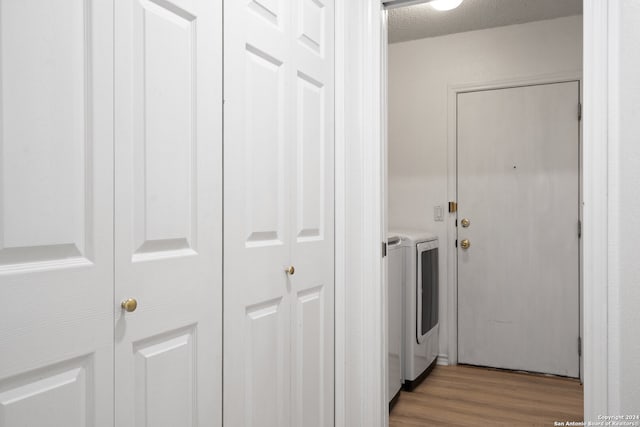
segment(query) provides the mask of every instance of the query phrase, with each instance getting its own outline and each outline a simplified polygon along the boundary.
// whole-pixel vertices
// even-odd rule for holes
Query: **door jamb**
[[[582,102],[582,72],[577,70],[571,72],[557,73],[482,82],[451,84],[448,86],[447,141],[447,196],[449,201],[457,201],[457,94],[486,90],[493,90],[526,86],[569,82],[578,81],[580,89],[579,102]],[[447,355],[448,364],[455,366],[458,362],[458,310],[457,249],[453,243],[457,238],[457,229],[455,225],[456,213],[451,213],[447,218],[447,295],[448,350]],[[582,280],[582,274],[580,274],[579,291],[580,299],[579,320],[580,336],[582,336],[583,315],[582,300],[583,289]],[[582,176],[579,176],[579,203],[582,204]],[[580,239],[580,268],[582,267],[582,239]],[[580,356],[580,374],[582,379],[582,356]],[[582,173],[582,156],[579,157],[580,170]],[[582,131],[579,132],[580,146],[582,146]],[[581,208],[578,219],[582,220]]]

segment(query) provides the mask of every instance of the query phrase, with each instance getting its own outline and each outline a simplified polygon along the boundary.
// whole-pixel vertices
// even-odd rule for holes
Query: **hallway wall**
[[[441,249],[440,264],[441,299],[440,304],[440,355],[448,355],[448,345],[447,258],[449,248],[447,238],[447,223],[451,216],[445,212],[445,222],[434,222],[434,206],[443,206],[446,210],[447,198],[447,172],[448,90],[451,85],[478,83],[579,71],[582,66],[582,15],[550,20],[391,44],[389,51],[389,228],[419,228],[434,232],[439,236]]]

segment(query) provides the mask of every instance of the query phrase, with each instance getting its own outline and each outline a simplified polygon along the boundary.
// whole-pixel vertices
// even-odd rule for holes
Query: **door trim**
[[[447,194],[448,200],[457,202],[457,182],[458,178],[457,163],[457,102],[458,94],[479,91],[511,88],[578,81],[582,93],[582,72],[578,71],[564,73],[540,75],[480,82],[452,84],[448,85],[447,140]],[[446,217],[447,239],[446,247],[447,277],[447,330],[448,352],[440,358],[447,357],[448,364],[456,365],[458,361],[458,288],[456,247],[453,243],[457,238],[455,223],[456,213],[449,213]],[[579,294],[580,298],[580,334],[582,337],[582,293],[582,275],[580,274]],[[580,270],[582,265],[582,240],[580,240]],[[580,374],[582,379],[582,356],[580,356]],[[580,176],[579,188],[582,189],[582,176]],[[580,130],[580,147],[582,147],[582,134]],[[580,159],[580,171],[582,174],[582,159]],[[580,194],[580,200],[582,205],[582,194]],[[582,219],[582,211],[579,218]]]
[[[384,70],[382,56],[386,46],[384,13],[380,2],[367,0],[336,1],[336,91],[335,186],[336,208],[335,317],[335,426],[381,426],[387,423],[388,412],[386,363],[387,351],[385,313],[386,299],[383,270],[386,261],[381,256],[381,243],[384,238],[384,164],[386,157],[384,152],[383,97]]]
[[[583,237],[584,257],[583,266],[585,320],[584,325],[584,398],[585,420],[596,420],[598,415],[620,412],[619,379],[621,375],[618,361],[620,352],[619,319],[619,290],[620,278],[617,272],[617,250],[619,246],[619,185],[617,173],[620,138],[618,124],[619,86],[619,52],[620,6],[617,0],[584,0],[583,61],[585,80],[583,117],[584,121],[583,171],[584,217]]]
[[[472,83],[452,84],[448,86],[447,139],[447,194],[448,200],[457,202],[458,174],[457,165],[458,161],[457,142],[457,109],[458,95],[465,93],[561,83],[578,82],[579,88],[579,97],[578,102],[583,103],[583,81],[582,72],[577,70],[572,72],[547,74],[532,76]],[[448,364],[453,365],[458,364],[458,280],[457,247],[452,243],[458,238],[455,223],[457,212],[449,213],[446,218],[447,238],[446,250],[447,264],[447,326],[448,354],[439,357],[447,357]],[[579,336],[583,337],[584,312],[583,307],[583,240],[579,238],[579,288],[578,292],[579,300]],[[579,197],[579,215],[577,220],[583,221],[583,150],[583,142],[582,119],[579,123],[579,181],[578,185]],[[583,351],[579,356],[579,379],[583,382]],[[575,113],[578,114],[578,106]]]
[[[356,215],[353,204],[362,207],[360,197],[348,198],[355,186],[369,195],[380,187],[381,175],[353,173],[354,163],[371,162],[370,158],[349,155],[361,148],[364,134],[373,137],[368,148],[371,152],[380,148],[382,130],[375,127],[374,119],[379,118],[383,107],[381,100],[376,97],[374,104],[364,105],[360,102],[362,90],[378,91],[388,83],[381,72],[382,64],[375,60],[381,50],[388,49],[385,42],[364,29],[381,27],[381,11],[368,0],[353,0],[336,6],[336,45],[336,118],[336,321],[336,426],[345,426],[350,419],[358,421],[356,425],[366,425],[356,415],[368,410],[367,425],[385,425],[385,411],[370,405],[384,395],[383,369],[368,372],[368,383],[380,388],[365,390],[357,373],[352,371],[365,356],[384,351],[379,337],[360,333],[364,330],[370,331],[365,322],[369,321],[345,306],[348,301],[371,301],[361,290],[362,276],[382,266],[379,250],[362,254],[354,250],[370,240],[362,231],[378,233],[383,224],[355,224],[347,218]],[[618,413],[619,398],[614,390],[620,373],[612,368],[610,381],[608,360],[619,355],[619,337],[615,331],[618,323],[608,321],[609,307],[616,308],[618,277],[609,273],[609,244],[617,248],[618,236],[609,232],[617,219],[617,184],[614,174],[609,173],[609,158],[614,159],[619,142],[615,111],[619,98],[617,90],[619,41],[616,32],[619,28],[618,3],[612,0],[584,0],[583,15],[583,66],[584,70],[583,147],[583,209],[584,225],[583,229],[584,335],[584,398],[585,420],[596,420],[598,414]],[[380,291],[382,278],[378,273],[368,285],[370,290]],[[357,344],[347,341],[354,333],[360,338]],[[381,311],[372,319],[379,324],[383,321]],[[347,67],[364,63],[368,66],[361,70]],[[383,205],[367,204],[382,211]],[[353,79],[360,70],[361,79]],[[616,258],[612,250],[611,262]],[[348,159],[352,162],[346,170]]]

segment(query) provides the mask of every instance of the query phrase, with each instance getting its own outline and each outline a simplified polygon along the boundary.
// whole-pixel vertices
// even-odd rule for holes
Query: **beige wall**
[[[448,247],[446,222],[435,222],[433,218],[434,205],[447,206],[447,171],[448,87],[452,85],[498,81],[580,71],[582,67],[582,16],[569,17],[393,44],[389,47],[389,228],[417,228],[429,230],[438,234],[441,246],[440,269],[441,273],[440,330],[440,354],[448,354],[447,257]]]

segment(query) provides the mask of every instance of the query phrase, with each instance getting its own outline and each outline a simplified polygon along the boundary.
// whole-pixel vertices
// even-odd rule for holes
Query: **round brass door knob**
[[[469,240],[467,239],[465,239],[461,241],[460,244],[463,249],[468,249],[471,245]]]
[[[461,223],[462,227],[466,228],[470,226],[470,220],[466,218],[463,218],[461,221]]]
[[[285,272],[290,275],[294,275],[295,274],[295,270],[294,266],[290,266],[285,269]]]
[[[121,307],[127,312],[134,312],[137,308],[137,303],[136,299],[132,298],[130,298],[121,302]]]

